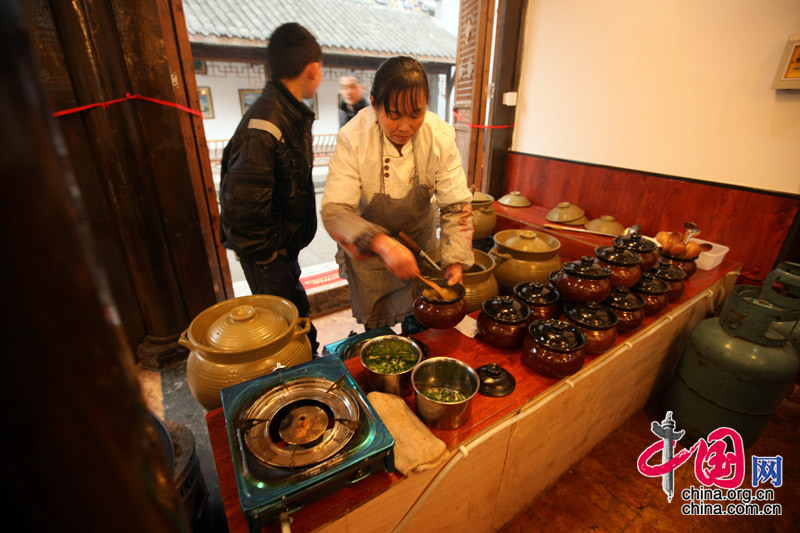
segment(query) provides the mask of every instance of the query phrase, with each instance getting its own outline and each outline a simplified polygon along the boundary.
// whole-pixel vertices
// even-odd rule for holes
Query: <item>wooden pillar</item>
[[[488,49],[491,43],[491,33],[494,15],[494,2],[486,0],[461,0],[455,80],[454,108],[464,121],[474,124],[483,124],[489,67],[489,56]],[[481,190],[483,158],[484,130],[469,127],[456,119],[455,125],[457,145],[459,149],[469,185],[476,190]]]
[[[140,365],[157,369],[187,355],[175,341],[194,316],[209,306],[233,295],[229,269],[218,235],[219,218],[200,116],[147,101],[129,100],[105,108],[100,107],[57,118],[85,205],[87,218],[97,237],[97,243],[128,342],[137,354]],[[179,1],[161,0],[94,2],[33,1],[24,3],[46,89],[54,108],[58,110],[121,98],[130,93],[199,108],[188,41]]]
[[[0,158],[5,187],[0,203],[3,222],[2,247],[5,253],[2,265],[5,310],[3,331],[4,391],[6,402],[2,474],[7,486],[6,505],[24,530],[187,532],[188,524],[156,431],[147,421],[147,412],[138,388],[133,358],[122,333],[89,223],[56,120],[52,120],[17,0],[0,0],[0,44],[3,75],[0,79],[0,112],[3,118],[0,139],[4,157]]]
[[[488,123],[492,125],[507,125],[515,123],[516,107],[503,105],[502,98],[504,93],[517,91],[523,46],[522,31],[526,14],[527,0],[503,0],[498,5],[497,26],[492,77],[493,81],[492,92],[489,99],[488,108],[489,116]],[[498,199],[504,194],[508,153],[513,137],[513,128],[487,130],[484,152],[484,190]]]

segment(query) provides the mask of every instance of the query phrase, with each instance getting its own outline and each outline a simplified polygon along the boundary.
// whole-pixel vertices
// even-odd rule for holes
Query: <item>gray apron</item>
[[[412,305],[415,298],[413,291],[413,280],[401,280],[388,271],[380,257],[376,256],[363,260],[355,260],[340,249],[336,257],[343,275],[348,280],[352,312],[359,322],[371,329],[385,325],[391,326],[401,321],[412,312]],[[435,229],[436,211],[431,202],[431,194],[428,188],[419,184],[415,154],[415,174],[413,178],[414,185],[405,198],[392,198],[386,194],[382,169],[380,192],[376,194],[361,215],[365,220],[381,226],[394,238],[400,230],[408,234],[423,250],[429,250],[437,244]]]

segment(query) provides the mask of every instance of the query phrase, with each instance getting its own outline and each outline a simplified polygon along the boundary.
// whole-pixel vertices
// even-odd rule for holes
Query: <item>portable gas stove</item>
[[[339,357],[332,354],[221,390],[221,395],[241,506],[251,531],[259,531],[263,525],[277,520],[281,513],[291,513],[311,502],[322,498],[382,468],[389,472],[394,472],[394,440]]]

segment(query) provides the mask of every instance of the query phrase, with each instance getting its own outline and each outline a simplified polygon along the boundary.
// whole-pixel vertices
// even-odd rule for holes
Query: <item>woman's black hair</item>
[[[386,60],[380,65],[375,74],[370,93],[373,99],[373,107],[386,111],[404,108],[408,109],[414,102],[416,95],[422,92],[424,96],[426,105],[430,95],[428,77],[424,68],[416,59],[406,56],[396,56]],[[401,102],[406,105],[401,106]]]

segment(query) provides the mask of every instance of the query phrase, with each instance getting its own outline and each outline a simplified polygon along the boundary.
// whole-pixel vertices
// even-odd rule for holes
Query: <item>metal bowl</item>
[[[412,388],[411,383],[411,376],[412,372],[420,363],[423,357],[423,351],[420,345],[413,339],[407,337],[396,335],[382,335],[365,341],[361,347],[359,358],[366,371],[368,390],[388,393],[403,397],[411,393]],[[409,344],[413,348],[417,355],[415,365],[411,368],[399,373],[382,373],[368,367],[364,360],[370,346],[381,343],[385,343],[390,340],[399,341]]]
[[[455,429],[464,424],[469,417],[471,400],[478,391],[480,384],[480,380],[476,372],[467,364],[457,359],[444,357],[435,357],[419,363],[412,372],[411,379],[415,394],[417,412],[424,423],[430,427],[438,429]],[[443,389],[448,392],[455,392],[463,395],[464,399],[452,402],[439,401],[430,398],[424,394],[432,389]]]

